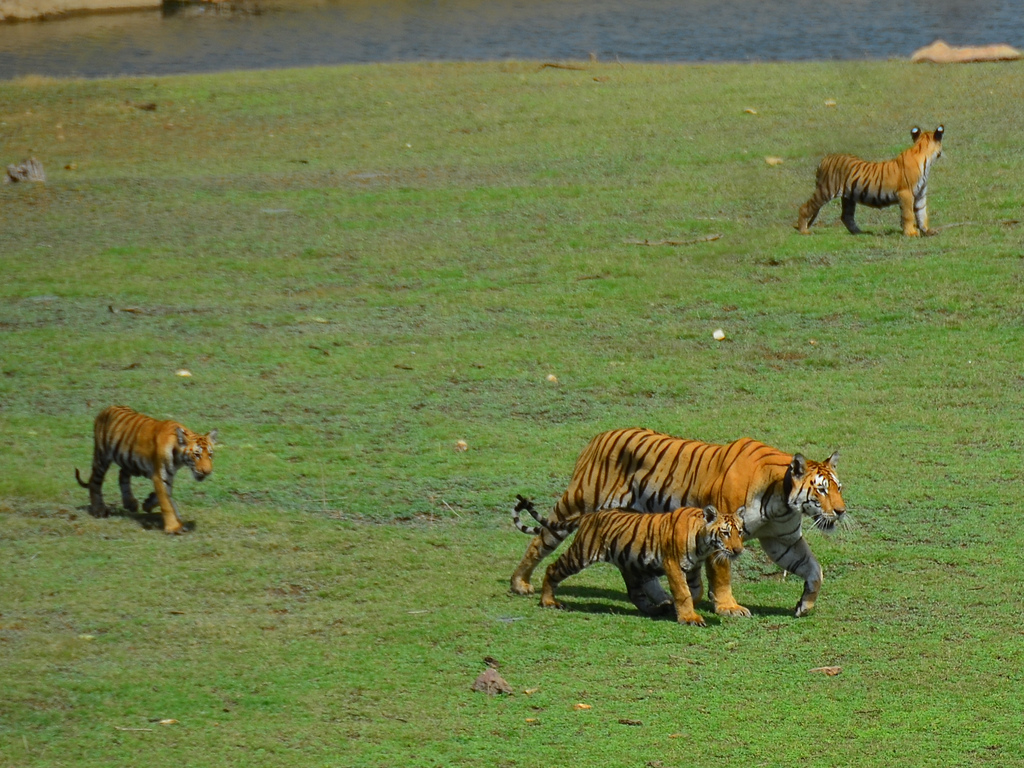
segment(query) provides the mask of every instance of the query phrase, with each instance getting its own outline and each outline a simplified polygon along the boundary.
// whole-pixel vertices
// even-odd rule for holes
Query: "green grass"
[[[0,156],[4,164],[35,155],[47,167],[47,185],[0,185],[0,570],[0,763],[6,765],[695,766],[1021,765],[1020,511],[1024,269],[1021,246],[1023,65],[916,66],[900,62],[689,66],[594,65],[580,71],[507,64],[396,65],[83,82],[32,79],[0,83]],[[611,567],[592,567],[559,590],[570,611],[551,612],[507,593],[508,578],[528,542],[508,520],[516,492],[547,502],[565,489],[577,453],[597,431],[633,424],[716,442],[747,435],[821,460],[836,448],[853,527],[833,537],[807,534],[827,576],[816,610],[805,620],[789,616],[801,590],[752,545],[738,566],[735,593],[755,617],[710,621],[705,631],[638,617]],[[89,467],[94,414],[113,402],[221,435],[213,476],[201,486],[183,474],[174,493],[194,533],[173,539],[126,515],[93,520],[72,472]],[[910,127],[946,125],[944,156],[932,171],[929,209],[938,238],[902,238],[896,209],[857,212],[867,236],[849,237],[831,203],[808,238],[792,230],[822,154],[837,150],[886,159],[908,144]],[[492,699],[469,687],[492,655],[516,694]],[[637,246],[627,240],[697,239],[714,233],[721,239],[682,246]],[[109,474],[106,500],[117,501],[116,473]],[[808,670],[841,665],[836,678]]]

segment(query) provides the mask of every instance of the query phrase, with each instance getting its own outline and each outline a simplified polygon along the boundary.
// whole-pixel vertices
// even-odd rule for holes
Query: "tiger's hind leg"
[[[584,556],[582,545],[576,543],[582,540],[577,537],[567,550],[553,563],[547,568],[542,589],[541,606],[561,609],[565,607],[555,599],[554,593],[560,583],[569,577],[585,569],[589,563]]]
[[[510,590],[513,594],[530,595],[534,593],[534,589],[530,582],[533,571],[540,562],[552,552],[571,534],[572,530],[554,531],[541,526],[541,532],[531,540],[523,557],[510,578]],[[577,509],[568,491],[562,496],[548,519],[560,523],[579,517],[585,509]]]
[[[554,532],[548,529],[542,529],[541,533],[532,539],[520,563],[514,572],[510,580],[510,589],[513,594],[528,595],[533,594],[534,589],[530,582],[531,575],[537,564],[558,547],[569,533]]]
[[[810,199],[800,208],[798,221],[796,227],[801,234],[809,234],[809,229],[816,219],[821,208],[835,196],[816,190]]]
[[[843,197],[841,201],[842,203],[842,209],[841,220],[851,234],[857,235],[862,233],[855,220],[856,200],[852,197]]]
[[[665,591],[661,584],[659,576],[623,570],[622,574],[626,587],[628,597],[641,613],[648,616],[653,616],[665,613],[673,606],[673,600]]]
[[[102,492],[102,485],[111,461],[97,448],[94,455],[89,483],[83,483],[76,468],[76,477],[79,483],[89,489],[90,501],[89,513],[95,517],[106,517],[110,514],[104,502]]]
[[[131,513],[136,513],[139,508],[138,502],[133,495],[131,487],[131,473],[126,468],[121,468],[119,474],[119,484],[124,508]]]

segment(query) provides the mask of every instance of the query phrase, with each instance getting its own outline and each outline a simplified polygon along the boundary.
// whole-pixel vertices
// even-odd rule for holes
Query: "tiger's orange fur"
[[[153,482],[154,490],[143,503],[143,511],[148,512],[159,506],[164,519],[165,533],[179,534],[185,530],[171,495],[174,475],[181,466],[189,466],[196,480],[202,481],[213,471],[212,458],[217,429],[205,435],[195,433],[175,421],[159,421],[124,406],[110,406],[97,415],[94,426],[94,453],[89,483],[84,482],[76,468],[75,475],[79,485],[90,490],[90,512],[97,517],[109,514],[102,496],[102,486],[106,472],[112,462],[120,466],[119,481],[124,507],[131,512],[137,512],[139,507],[131,489],[131,477],[149,477]]]
[[[913,145],[891,160],[880,162],[870,162],[848,154],[831,154],[822,159],[817,168],[815,194],[800,208],[797,228],[801,234],[807,234],[821,207],[836,197],[842,197],[842,221],[850,233],[858,235],[861,231],[855,221],[855,210],[858,203],[877,208],[887,207],[898,203],[901,207],[903,233],[907,236],[915,236],[936,234],[928,225],[927,198],[927,182],[931,165],[942,153],[943,126],[939,126],[935,131],[922,131],[916,127],[911,130]]]
[[[593,438],[578,458],[569,486],[550,514],[547,525],[536,534],[511,578],[511,591],[520,594],[532,594],[531,575],[537,564],[560,544],[583,516],[602,510],[619,508],[642,512],[668,512],[684,506],[701,507],[712,505],[724,514],[737,514],[743,523],[743,540],[758,539],[767,555],[784,570],[804,577],[805,587],[795,612],[798,617],[812,610],[822,583],[822,570],[802,535],[802,517],[809,517],[817,528],[828,531],[839,523],[847,510],[835,472],[838,451],[823,462],[813,462],[798,454],[789,454],[746,437],[723,446],[682,439],[649,430],[633,428],[604,432]],[[750,612],[732,597],[730,564],[708,561],[706,567],[716,612],[720,615],[750,616]],[[655,577],[632,587],[629,595],[640,610],[654,610],[668,598]]]
[[[703,509],[686,507],[663,513],[642,513],[621,509],[603,510],[581,518],[573,543],[546,571],[541,600],[542,606],[561,608],[553,593],[561,582],[596,562],[610,562],[618,567],[627,585],[640,583],[663,574],[667,576],[677,619],[681,623],[705,626],[706,622],[693,608],[701,596],[700,566],[709,558],[733,560],[743,552],[740,519],[734,514],[720,513],[711,505]],[[526,509],[545,527],[530,502],[521,497],[515,511]]]

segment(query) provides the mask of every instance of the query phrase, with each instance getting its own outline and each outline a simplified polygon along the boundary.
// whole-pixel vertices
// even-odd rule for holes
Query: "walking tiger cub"
[[[89,483],[83,482],[77,468],[75,474],[78,484],[90,490],[90,512],[95,516],[107,516],[108,512],[102,496],[102,486],[106,472],[112,462],[120,466],[119,481],[124,507],[131,512],[137,512],[139,506],[131,490],[131,477],[149,477],[154,485],[154,490],[143,503],[143,511],[148,512],[159,506],[164,519],[164,531],[170,534],[181,534],[184,528],[171,494],[174,475],[179,468],[188,466],[196,480],[202,481],[213,471],[212,458],[217,429],[205,435],[195,433],[175,421],[158,421],[124,406],[110,406],[96,417],[94,428],[94,453]]]
[[[911,131],[914,144],[890,161],[870,162],[848,154],[831,154],[822,159],[817,169],[815,193],[800,209],[797,228],[801,234],[807,234],[821,207],[839,195],[842,199],[841,220],[852,235],[861,232],[855,221],[855,210],[858,203],[877,208],[887,207],[899,203],[901,207],[903,232],[906,237],[937,234],[928,227],[927,198],[927,182],[931,165],[942,153],[942,141],[944,129],[941,125],[933,131],[922,131],[915,126]]]
[[[800,618],[813,608],[823,580],[822,570],[801,533],[804,516],[825,532],[840,524],[847,510],[836,473],[838,451],[822,462],[810,461],[800,454],[790,454],[746,437],[721,446],[678,438],[650,430],[632,428],[603,432],[592,439],[578,457],[569,486],[557,502],[544,527],[535,536],[510,580],[513,594],[533,594],[530,577],[537,564],[569,535],[557,525],[561,523],[579,523],[588,515],[604,510],[620,508],[641,512],[667,512],[683,506],[701,507],[713,504],[719,512],[737,514],[743,523],[743,540],[758,539],[766,555],[780,567],[804,579],[804,590],[794,612]],[[710,558],[705,565],[709,580],[709,592],[719,615],[750,616],[749,610],[738,603],[732,595],[730,562]],[[669,598],[654,576],[630,589],[630,597],[641,611],[652,611]]]
[[[700,568],[707,558],[735,559],[744,551],[738,515],[719,512],[711,505],[702,509],[687,506],[665,513],[643,513],[620,509],[602,510],[579,519],[576,536],[568,548],[546,571],[541,600],[542,606],[562,608],[553,595],[560,582],[597,562],[609,562],[618,567],[629,589],[661,575],[667,575],[677,618],[680,623],[705,626],[706,622],[693,608],[702,595]],[[550,523],[541,518],[530,501],[519,495],[514,514],[514,523],[519,530],[536,535],[542,528],[528,528],[520,522],[518,512],[528,510],[541,527],[562,532],[577,527],[577,523]],[[667,600],[657,608],[666,608],[671,604]]]

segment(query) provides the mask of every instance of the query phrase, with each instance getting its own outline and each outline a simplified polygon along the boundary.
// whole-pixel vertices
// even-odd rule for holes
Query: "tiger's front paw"
[[[795,608],[794,615],[797,619],[805,616],[812,610],[814,603],[812,602],[808,603],[802,600]]]
[[[682,624],[693,625],[695,626],[706,627],[706,622],[704,618],[695,612],[688,615],[685,614],[678,616],[678,622]]]
[[[540,606],[547,608],[552,608],[560,610],[564,610],[564,605],[553,598],[545,597],[541,599]]]
[[[179,525],[178,527],[174,528],[168,528],[164,530],[165,534],[172,535],[182,535],[186,533],[186,530],[183,525]]]
[[[741,617],[748,618],[752,616],[750,610],[743,606],[737,603],[733,603],[730,605],[715,605],[715,613],[720,616],[735,617]]]
[[[534,588],[530,582],[518,577],[513,576],[510,583],[510,592],[514,594],[527,596],[534,594]]]

